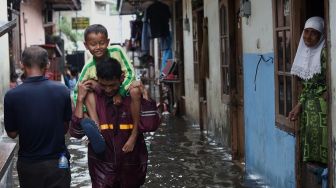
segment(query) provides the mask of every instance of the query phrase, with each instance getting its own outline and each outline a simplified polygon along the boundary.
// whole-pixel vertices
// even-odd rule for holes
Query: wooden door
[[[235,114],[237,119],[236,126],[235,125],[236,131],[237,133],[235,137],[233,137],[237,143],[237,148],[234,157],[234,159],[238,160],[242,162],[244,161],[245,157],[245,144],[244,113],[244,82],[243,78],[242,43],[242,33],[241,18],[239,18],[236,14],[236,17],[234,17],[234,23],[235,30],[234,28],[235,40],[235,53],[236,57],[234,61],[235,62],[235,66],[236,92],[234,94],[236,102],[236,107],[237,113]],[[235,12],[239,12],[240,8],[240,0],[236,0],[235,3],[234,8]]]
[[[243,161],[244,159],[244,136],[245,138],[244,129],[244,120],[243,81],[242,47],[241,26],[240,20],[236,14],[239,10],[240,0],[233,1],[227,0],[219,0],[220,39],[221,72],[222,82],[222,102],[229,107],[229,115],[228,115],[231,127],[231,132],[232,136],[231,143],[233,159]]]

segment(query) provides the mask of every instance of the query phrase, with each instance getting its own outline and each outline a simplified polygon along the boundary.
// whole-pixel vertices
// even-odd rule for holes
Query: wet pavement
[[[225,187],[229,188],[258,187],[266,187],[260,181],[247,177],[240,167],[231,160],[231,156],[226,149],[218,145],[204,134],[200,132],[197,126],[187,124],[183,119],[177,118],[170,118],[166,116],[165,120],[155,133],[146,134],[146,141],[149,154],[149,158],[148,171],[146,181],[144,188],[156,188],[160,187],[173,188],[191,187],[198,188],[220,188]],[[68,147],[72,156],[71,161],[71,166],[72,180],[71,187],[91,187],[87,166],[87,155],[86,140],[68,139]],[[15,187],[18,187],[16,171],[14,171]]]

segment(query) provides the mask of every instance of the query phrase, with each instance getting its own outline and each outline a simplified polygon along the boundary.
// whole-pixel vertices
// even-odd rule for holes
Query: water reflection
[[[71,187],[91,187],[91,183],[89,174],[87,166],[87,140],[85,136],[84,138],[80,140],[73,138],[69,138],[68,141],[68,149],[71,155],[71,162],[70,160],[71,168],[71,175],[72,179],[71,183]]]
[[[158,132],[153,137],[155,138],[147,142],[149,147],[150,162],[148,168],[147,182],[144,187],[228,187],[247,187],[242,184],[244,175],[240,168],[231,161],[231,157],[225,148],[217,146],[218,145],[202,134],[201,134],[199,130],[193,126],[187,126],[183,120],[179,119],[170,119],[169,124],[163,124]]]

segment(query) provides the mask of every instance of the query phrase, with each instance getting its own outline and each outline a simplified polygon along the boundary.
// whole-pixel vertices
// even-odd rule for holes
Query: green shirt
[[[120,63],[122,71],[124,75],[124,80],[120,87],[119,92],[120,95],[124,97],[127,93],[130,85],[135,79],[135,75],[133,65],[132,65],[130,60],[127,56],[126,53],[121,46],[117,45],[115,45],[107,48],[108,53],[110,57],[115,58]],[[79,78],[75,87],[73,95],[74,103],[78,102],[77,101],[78,89],[78,83],[85,81],[90,79],[97,80],[96,69],[96,60],[92,57],[84,66],[80,74]]]

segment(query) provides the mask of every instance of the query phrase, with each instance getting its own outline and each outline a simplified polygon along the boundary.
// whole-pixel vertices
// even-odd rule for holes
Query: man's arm
[[[4,123],[6,132],[9,137],[13,139],[17,137],[18,133],[18,128],[15,122],[15,113],[14,106],[15,105],[11,104],[12,99],[11,98],[7,93],[4,98]]]
[[[94,71],[92,69],[95,67],[95,62],[94,64],[93,59],[90,59],[84,66],[78,78],[76,85],[74,89],[73,97],[74,105],[76,106],[77,99],[78,93],[78,87],[79,83],[80,83],[87,80],[91,78],[95,78],[97,76],[95,75],[90,75],[94,72],[95,72],[95,68]]]
[[[72,103],[71,99],[70,92],[69,90],[66,90],[65,99],[64,117],[64,134],[66,134],[68,132],[69,128],[69,122],[71,121],[72,113]]]
[[[89,87],[88,85],[85,85],[85,81],[84,83],[79,83],[78,86],[78,92],[77,103],[74,110],[72,117],[71,126],[69,131],[70,135],[76,138],[81,138],[85,135],[84,132],[81,127],[80,124],[81,119],[84,117],[83,106],[84,106],[85,98],[87,94]]]

